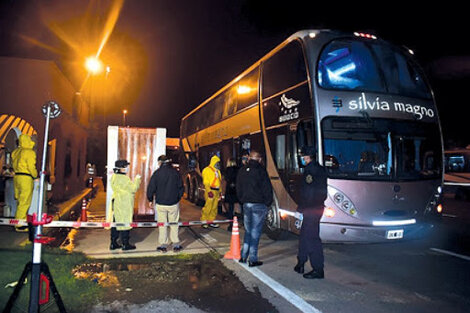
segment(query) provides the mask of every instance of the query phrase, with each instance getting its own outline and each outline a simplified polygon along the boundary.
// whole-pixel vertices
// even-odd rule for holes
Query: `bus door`
[[[289,206],[295,208],[299,200],[300,185],[303,178],[303,170],[300,165],[300,152],[303,147],[308,146],[314,146],[312,119],[300,121],[296,124],[290,124],[288,131],[288,139],[286,149],[287,158],[286,159],[286,175],[287,189],[291,198],[296,202]]]
[[[240,167],[243,166],[241,159],[243,155],[248,154],[253,150],[259,152],[261,155],[263,160],[263,164],[266,164],[266,158],[263,140],[260,130],[258,132],[246,135],[240,136],[234,140],[234,149],[236,152],[237,163]]]
[[[288,189],[287,160],[287,148],[289,127],[288,125],[284,125],[279,127],[274,127],[266,131],[271,151],[272,158],[277,171],[277,176],[274,171],[269,173],[270,178],[273,184],[280,180],[286,189]],[[278,197],[285,198],[279,192],[278,193]]]
[[[296,203],[298,203],[299,196],[300,184],[302,178],[302,174],[299,165],[299,150],[297,140],[297,134],[298,124],[292,124],[289,128],[288,134],[287,153],[287,173],[286,177],[287,185],[287,189],[290,196],[294,201],[290,206],[292,209],[296,209]]]
[[[236,158],[235,151],[235,143],[236,139],[232,138],[228,138],[230,139],[223,140],[220,144],[220,149],[221,167],[224,171],[225,169],[227,164],[227,160],[231,158]]]

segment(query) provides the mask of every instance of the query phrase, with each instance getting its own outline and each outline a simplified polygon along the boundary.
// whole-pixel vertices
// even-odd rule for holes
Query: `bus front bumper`
[[[425,237],[433,227],[433,224],[420,222],[415,224],[396,226],[387,226],[357,225],[343,224],[321,223],[320,226],[320,236],[323,242],[339,242],[362,243],[385,242],[395,242],[403,240],[416,239]]]

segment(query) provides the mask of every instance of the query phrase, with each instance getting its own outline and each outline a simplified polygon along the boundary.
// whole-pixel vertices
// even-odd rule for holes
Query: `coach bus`
[[[435,216],[439,216],[443,177],[443,148],[441,130],[433,94],[410,49],[393,45],[370,34],[341,32],[328,30],[306,30],[295,33],[184,117],[181,122],[180,137],[182,148],[187,158],[188,168],[183,174],[189,200],[196,202],[204,198],[200,175],[213,154],[219,154],[224,166],[228,158],[240,159],[242,153],[253,150],[261,152],[274,189],[274,200],[266,219],[266,229],[270,238],[276,238],[283,229],[298,233],[301,223],[296,212],[303,169],[299,161],[299,153],[304,146],[313,146],[316,152],[316,160],[328,170],[328,195],[320,227],[321,237],[324,241],[339,242],[376,242],[414,238],[425,234]]]

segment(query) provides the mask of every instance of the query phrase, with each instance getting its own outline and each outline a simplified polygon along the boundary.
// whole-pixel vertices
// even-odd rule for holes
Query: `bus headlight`
[[[442,188],[443,187],[439,186],[436,191],[430,198],[426,207],[425,213],[430,213],[434,211],[432,210],[436,210],[437,213],[442,213],[442,204],[439,202],[441,202],[442,192]]]
[[[335,213],[334,209],[333,209],[329,207],[328,207],[326,208],[325,209],[323,215],[327,216],[325,217],[330,217],[330,218],[334,216],[335,214]]]
[[[358,215],[354,205],[350,199],[343,193],[335,188],[328,186],[328,193],[330,197],[333,201],[341,210],[349,215],[356,217]]]
[[[344,194],[343,196],[342,194],[338,192],[334,194],[333,199],[335,203],[340,204],[342,201],[343,203],[344,198]]]
[[[348,211],[352,208],[352,204],[351,203],[349,200],[344,200],[341,204],[341,209],[342,207],[343,211]]]

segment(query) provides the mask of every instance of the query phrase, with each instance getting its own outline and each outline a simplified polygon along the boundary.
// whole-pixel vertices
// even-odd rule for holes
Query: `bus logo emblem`
[[[297,109],[297,107],[300,103],[300,101],[289,98],[284,94],[281,96],[281,100],[279,103],[281,114],[279,118],[279,122],[283,122],[298,118],[299,117],[299,113]]]
[[[343,105],[342,104],[342,99],[338,98],[340,97],[335,96],[332,100],[332,104],[335,109],[336,107],[336,113],[338,113],[340,109]]]

